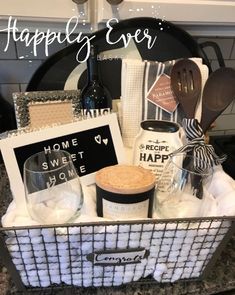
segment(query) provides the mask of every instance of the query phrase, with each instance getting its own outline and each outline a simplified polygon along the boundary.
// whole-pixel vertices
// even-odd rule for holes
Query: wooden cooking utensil
[[[182,107],[187,118],[195,118],[195,112],[198,101],[201,96],[202,81],[201,74],[200,70],[196,63],[189,59],[180,60],[173,66],[171,74],[171,86],[173,91],[175,95]],[[202,187],[198,185],[198,180],[195,176],[193,180],[194,184],[194,195],[201,200],[203,193]],[[183,163],[183,167],[185,168],[189,165],[190,161],[188,160],[191,158],[186,158]],[[188,155],[192,157],[192,152],[189,152]]]
[[[187,118],[194,118],[195,114],[195,110],[199,99],[201,94],[202,81],[201,77],[201,73],[199,68],[196,63],[189,59],[182,59],[175,63],[172,69],[171,74],[171,86],[173,91],[175,95],[182,107],[184,111]]]
[[[202,108],[201,125],[204,132],[205,133],[211,125],[224,110],[228,107],[235,97],[235,70],[231,68],[224,67],[217,70],[211,74],[206,82],[203,92],[202,101]]]

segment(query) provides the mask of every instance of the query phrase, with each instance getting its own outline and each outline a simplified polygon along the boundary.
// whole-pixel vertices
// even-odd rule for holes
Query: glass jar
[[[144,168],[149,169],[154,173],[157,179],[161,176],[163,170],[168,160],[170,152],[171,153],[183,145],[180,136],[180,128],[178,124],[173,122],[156,120],[148,120],[140,122],[141,129],[135,140],[134,144],[133,157],[133,164],[140,166]]]
[[[131,165],[115,165],[103,168],[96,173],[96,190],[97,212],[98,216],[116,220],[123,219],[128,219],[151,218],[152,214],[153,205],[155,189],[155,177],[149,170]]]

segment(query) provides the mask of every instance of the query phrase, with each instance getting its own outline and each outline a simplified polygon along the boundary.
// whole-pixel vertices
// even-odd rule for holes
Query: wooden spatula
[[[228,107],[235,97],[235,69],[231,68],[224,67],[217,70],[211,74],[206,82],[203,92],[202,101],[202,108],[201,125],[204,132],[205,133],[211,125],[224,110]]]
[[[189,59],[182,59],[175,63],[172,69],[171,74],[171,86],[173,91],[175,95],[182,107],[184,111],[187,118],[194,118],[195,114],[195,110],[199,99],[201,94],[202,81],[201,77],[201,73],[199,68],[196,63]]]
[[[180,60],[173,66],[171,74],[171,86],[173,91],[175,95],[182,107],[187,118],[195,118],[195,112],[198,101],[201,96],[202,83],[201,74],[200,70],[196,63],[191,60],[187,59],[182,59],[184,60]],[[202,187],[197,186],[197,179],[195,176],[193,180],[194,184],[195,192],[196,197],[201,198],[203,194]],[[188,166],[190,158],[186,158],[183,163],[184,168]],[[192,156],[192,151],[187,154]]]

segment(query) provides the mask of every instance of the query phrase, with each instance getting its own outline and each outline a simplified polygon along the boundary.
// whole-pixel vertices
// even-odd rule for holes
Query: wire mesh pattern
[[[13,228],[1,229],[4,239],[13,262],[20,275],[23,284],[28,287],[38,287],[43,288],[58,285],[80,286],[84,287],[93,286],[117,286],[150,276],[158,282],[172,282],[182,279],[194,279],[201,276],[212,256],[230,228],[232,221],[228,219],[210,219],[174,220],[160,221],[154,220],[116,223],[112,222],[85,224],[79,224],[55,227],[39,227],[35,228],[29,227],[21,229]],[[97,265],[88,259],[89,255],[98,251],[117,250],[131,250],[138,248],[150,251],[148,257],[144,257],[140,263],[128,263],[124,264],[116,263],[112,265]]]

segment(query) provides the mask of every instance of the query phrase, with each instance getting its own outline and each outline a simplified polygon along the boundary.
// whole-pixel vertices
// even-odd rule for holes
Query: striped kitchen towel
[[[185,115],[180,105],[171,113],[170,113],[159,107],[147,99],[147,94],[154,83],[163,73],[170,77],[171,70],[175,62],[175,60],[163,62],[143,61],[131,59],[123,59],[122,63],[121,88],[121,97],[122,113],[120,117],[122,118],[121,125],[123,141],[125,146],[132,147],[133,145],[134,139],[138,133],[140,128],[140,122],[148,119],[165,120],[179,123],[181,125],[182,120],[185,116]],[[208,77],[208,67],[202,64],[202,59],[198,58],[191,59],[196,62],[201,70],[202,78],[202,86],[204,83]],[[196,118],[197,117],[200,122],[201,108],[201,101],[198,106]]]

